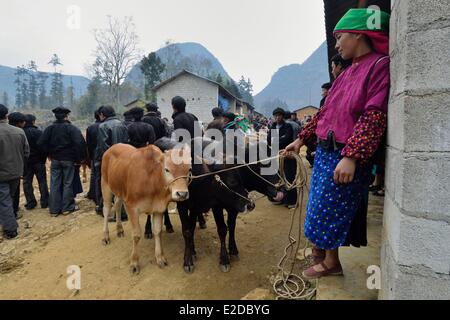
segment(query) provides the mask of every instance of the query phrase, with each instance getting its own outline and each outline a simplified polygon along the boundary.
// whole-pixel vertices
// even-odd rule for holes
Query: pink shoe
[[[313,247],[312,250],[312,255],[311,255],[313,258],[312,263],[313,267],[315,265],[317,265],[324,261],[324,260],[326,256],[325,250],[322,250],[315,247]]]
[[[317,279],[322,277],[331,276],[342,276],[343,274],[343,270],[341,265],[339,264],[338,266],[331,268],[331,269],[326,266],[324,262],[319,263],[323,268],[325,270],[321,271],[316,271],[313,266],[306,270],[302,273],[303,277],[307,278],[308,279]]]

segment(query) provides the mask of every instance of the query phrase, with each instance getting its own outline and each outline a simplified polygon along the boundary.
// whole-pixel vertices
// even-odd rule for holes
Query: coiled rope
[[[306,251],[309,247],[309,242],[303,236],[302,218],[304,212],[303,208],[305,193],[305,187],[307,190],[308,178],[307,171],[303,161],[298,153],[290,155],[295,159],[297,168],[295,180],[291,183],[286,179],[284,169],[285,157],[280,157],[280,175],[287,191],[297,189],[297,201],[295,209],[292,216],[288,239],[289,243],[284,250],[284,254],[278,265],[278,272],[273,283],[273,289],[277,296],[276,300],[303,300],[312,299],[316,293],[317,283],[316,279],[313,283],[305,279],[294,271],[296,265],[300,262],[297,258],[302,242],[302,238],[304,243],[302,249],[303,255],[306,259]],[[298,225],[298,235],[296,239],[293,235],[296,218]]]

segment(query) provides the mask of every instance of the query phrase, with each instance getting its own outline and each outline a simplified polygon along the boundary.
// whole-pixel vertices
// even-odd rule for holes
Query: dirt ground
[[[232,269],[228,274],[221,273],[218,266],[220,245],[212,213],[207,216],[208,229],[196,231],[196,245],[198,257],[194,274],[186,274],[182,267],[184,245],[179,218],[176,214],[170,216],[175,229],[175,234],[163,233],[163,246],[169,266],[163,270],[157,267],[154,256],[154,240],[142,239],[140,244],[141,272],[138,276],[130,276],[128,269],[132,243],[129,223],[124,224],[126,238],[118,239],[115,234],[115,224],[110,225],[112,245],[105,247],[101,244],[103,219],[95,214],[93,203],[84,199],[82,194],[77,199],[81,210],[71,216],[51,218],[47,210],[38,209],[31,211],[24,211],[24,216],[20,221],[20,234],[17,239],[10,241],[0,239],[0,299],[192,299],[240,299],[255,288],[271,289],[270,279],[283,253],[283,249],[288,242],[288,232],[293,211],[282,207],[271,205],[265,198],[258,200],[256,210],[250,214],[238,217],[237,230],[237,240],[241,260],[232,262]],[[67,268],[72,265],[81,266],[81,290],[75,294],[66,288]],[[143,230],[146,217],[141,216],[141,225]],[[23,194],[21,200],[21,207],[25,206]],[[84,184],[84,190],[87,191],[88,184]]]

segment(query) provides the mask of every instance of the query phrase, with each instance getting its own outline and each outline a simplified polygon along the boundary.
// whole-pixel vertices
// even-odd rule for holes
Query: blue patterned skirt
[[[371,169],[371,165],[357,165],[354,179],[352,183],[343,185],[338,185],[334,183],[334,172],[338,164],[342,158],[341,154],[342,149],[330,151],[318,146],[316,153],[314,166],[310,189],[305,222],[305,235],[313,244],[322,249],[329,250],[335,249],[345,244],[352,220],[357,210],[359,204],[368,189],[370,183]]]

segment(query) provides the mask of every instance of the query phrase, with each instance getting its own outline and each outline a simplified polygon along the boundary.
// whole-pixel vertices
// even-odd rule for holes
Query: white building
[[[242,101],[237,98],[220,84],[214,81],[185,70],[162,82],[153,88],[156,95],[158,105],[163,117],[170,119],[173,112],[171,104],[172,97],[181,96],[186,100],[187,104],[186,111],[195,115],[203,122],[208,123],[212,120],[212,108],[220,107],[226,111],[247,115],[251,114],[254,108],[249,104]]]

